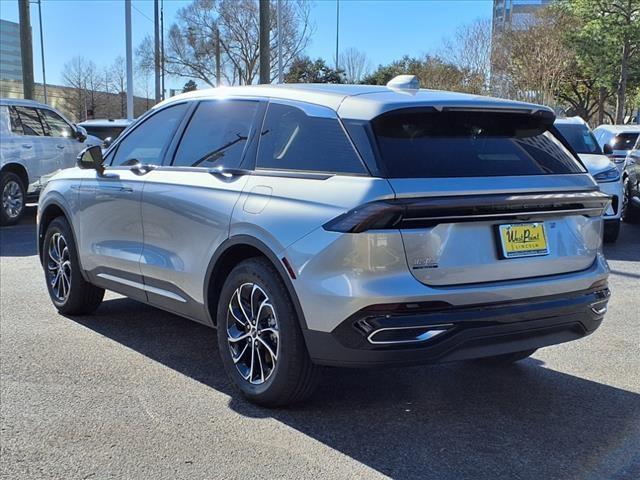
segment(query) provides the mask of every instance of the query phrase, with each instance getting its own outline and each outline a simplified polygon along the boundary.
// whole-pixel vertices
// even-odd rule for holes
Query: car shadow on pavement
[[[616,243],[612,244],[604,244],[604,250],[605,256],[608,260],[631,261],[635,262],[640,261],[640,225],[622,223],[621,228],[620,235]]]
[[[23,217],[17,225],[7,226],[0,227],[0,257],[23,257],[37,255],[36,230],[36,219],[35,221],[37,206],[27,206]]]
[[[268,410],[249,404],[235,393],[219,360],[214,330],[127,299],[117,299],[104,302],[94,316],[73,318],[76,322],[216,390],[232,396],[229,405],[236,413],[253,418],[273,418],[385,475],[395,478],[606,478],[615,479],[640,478],[640,459],[637,448],[640,437],[640,395],[624,390],[555,371],[534,358],[503,369],[484,368],[471,363],[450,364],[441,366],[375,370],[326,369],[319,389],[308,403],[286,409]]]

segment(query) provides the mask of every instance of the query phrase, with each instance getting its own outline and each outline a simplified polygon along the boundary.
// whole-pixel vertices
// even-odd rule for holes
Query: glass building
[[[20,35],[20,28],[18,23],[8,21],[4,20],[0,20],[0,79],[15,80],[22,81],[22,67],[21,58]]]

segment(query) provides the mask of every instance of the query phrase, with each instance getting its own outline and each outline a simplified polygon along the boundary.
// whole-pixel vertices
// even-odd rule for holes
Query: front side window
[[[165,108],[148,118],[120,142],[111,162],[111,166],[132,165],[136,163],[157,165],[161,163],[163,153],[184,115],[188,106],[185,102]]]
[[[595,138],[588,127],[583,124],[572,124],[558,123],[556,127],[572,148],[579,154],[603,154]]]
[[[240,163],[252,129],[258,109],[259,103],[254,101],[230,100],[203,101],[198,106],[186,129],[173,161],[172,166],[205,167],[210,167],[222,165],[226,167],[238,167]]]
[[[327,116],[313,116],[296,107],[274,103],[271,103],[268,108],[260,139],[257,167],[265,169],[360,174],[367,173],[364,167],[337,118],[331,118]]]
[[[19,119],[24,135],[37,136],[43,136],[45,133],[38,112],[35,108],[18,106],[14,107]]]
[[[551,125],[544,119],[530,115],[516,113],[457,111],[445,111],[441,112],[408,109],[385,114],[373,120],[372,124],[385,174],[391,178],[431,178],[505,176],[581,173],[585,170],[568,150],[547,130]]]
[[[73,136],[73,131],[71,127],[61,116],[54,112],[46,109],[39,109],[40,114],[43,121],[44,126],[49,128],[44,129],[47,136],[70,138]]]

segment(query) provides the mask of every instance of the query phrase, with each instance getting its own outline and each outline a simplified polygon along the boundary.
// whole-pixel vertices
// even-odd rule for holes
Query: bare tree
[[[86,120],[88,107],[87,102],[89,84],[94,82],[96,69],[95,64],[91,61],[81,56],[76,56],[64,65],[62,73],[62,78],[65,85],[69,87],[67,99],[73,106],[74,114],[78,121]]]
[[[118,94],[120,98],[118,114],[114,115],[108,115],[111,117],[119,116],[121,118],[126,118],[126,64],[125,59],[121,56],[117,56],[109,70],[109,80],[110,82],[109,91]]]
[[[364,77],[368,75],[371,69],[371,63],[365,53],[353,47],[349,47],[340,54],[339,59],[339,65],[344,71],[346,83],[359,83]]]
[[[176,23],[171,26],[166,44],[165,59],[165,67],[167,74],[200,80],[213,87],[216,83],[216,48],[219,44],[221,55],[220,73],[228,83],[252,84],[256,79],[259,66],[259,15],[258,0],[194,0],[191,4],[178,11]],[[309,17],[310,7],[308,2],[301,0],[282,2],[282,38],[278,39],[277,28],[276,1],[272,0],[271,5],[270,43],[271,55],[275,60],[278,41],[282,41],[283,65],[286,70],[294,59],[306,48],[312,28]],[[145,57],[144,62],[152,61],[152,51],[146,39],[138,49],[138,54]],[[277,62],[272,61],[271,79],[277,76]]]
[[[460,27],[454,32],[453,37],[444,40],[442,57],[465,73],[465,90],[471,93],[482,94],[488,92],[491,63],[491,39],[492,28],[490,19],[479,19],[471,23]]]

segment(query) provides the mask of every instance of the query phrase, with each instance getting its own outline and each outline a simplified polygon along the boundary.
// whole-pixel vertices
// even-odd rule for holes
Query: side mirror
[[[77,140],[82,143],[86,140],[88,136],[87,132],[83,127],[75,125],[76,130],[75,131]]]
[[[107,137],[103,140],[102,147],[105,149],[109,147],[113,141],[112,137]]]
[[[613,150],[612,146],[608,143],[605,143],[603,146],[603,153],[606,155],[611,155],[613,154]]]
[[[77,166],[82,169],[95,169],[101,176],[104,172],[103,159],[101,146],[97,145],[93,145],[86,148],[78,155],[77,160]]]

